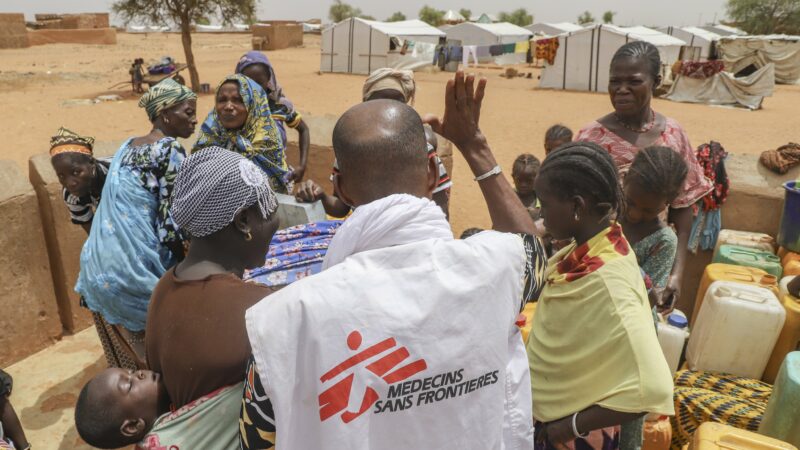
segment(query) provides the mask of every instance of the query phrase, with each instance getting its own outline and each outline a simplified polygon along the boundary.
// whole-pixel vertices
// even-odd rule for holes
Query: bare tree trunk
[[[187,65],[190,75],[191,87],[194,92],[200,92],[200,85],[199,74],[196,66],[192,49],[192,43],[190,21],[188,15],[181,17],[181,37]]]

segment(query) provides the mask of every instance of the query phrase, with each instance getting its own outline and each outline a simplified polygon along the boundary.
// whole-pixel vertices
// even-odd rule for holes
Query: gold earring
[[[252,236],[250,232],[251,231],[247,231],[244,239],[246,240],[244,241],[250,241],[252,240]]]

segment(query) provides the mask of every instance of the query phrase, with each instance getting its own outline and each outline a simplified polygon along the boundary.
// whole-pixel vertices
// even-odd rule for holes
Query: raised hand
[[[423,121],[431,126],[435,132],[454,143],[462,153],[470,151],[477,144],[483,144],[485,140],[480,130],[479,123],[481,108],[487,82],[485,78],[480,79],[476,87],[474,75],[465,76],[463,71],[458,71],[453,80],[449,80],[446,87],[445,100],[445,111],[442,119],[432,115],[427,115]]]

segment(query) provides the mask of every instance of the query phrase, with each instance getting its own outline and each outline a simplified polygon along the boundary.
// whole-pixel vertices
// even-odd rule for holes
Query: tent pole
[[[566,78],[567,68],[568,46],[568,39],[571,35],[569,33],[566,37],[565,35],[564,44],[564,65],[562,75],[562,89],[565,90],[566,88]]]
[[[334,61],[334,51],[335,45],[334,47],[335,39],[335,32],[336,26],[331,27],[331,51],[330,49],[331,58],[330,69],[331,73],[333,73]]]
[[[595,34],[595,29],[592,29],[591,39],[590,54],[590,58],[589,67],[590,69],[588,81],[588,90],[591,91],[592,89],[592,73],[594,62],[594,50],[595,40],[594,42]]]
[[[374,28],[370,27],[369,42],[368,63],[368,73],[371,73],[371,65],[372,45],[372,37],[373,29]]]
[[[595,59],[595,91],[599,91],[598,82],[599,65],[600,51],[601,44],[602,28],[602,24],[598,26],[598,30],[597,49],[597,55]],[[591,85],[590,88],[591,91]]]

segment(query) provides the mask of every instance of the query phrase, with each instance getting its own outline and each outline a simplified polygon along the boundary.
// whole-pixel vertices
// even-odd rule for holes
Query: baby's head
[[[531,154],[526,153],[518,156],[515,160],[512,167],[512,178],[518,194],[523,195],[528,195],[534,193],[534,183],[541,164],[539,160]]]
[[[475,227],[471,228],[464,230],[460,236],[460,239],[466,239],[470,237],[478,234],[484,231],[483,229]]]
[[[687,166],[681,155],[669,148],[653,146],[644,149],[636,155],[624,180],[623,192],[626,204],[626,220],[631,223],[637,223],[655,220],[680,193],[688,172]]]
[[[552,126],[547,130],[544,143],[545,151],[545,155],[547,155],[557,148],[572,141],[573,137],[573,132],[565,126],[558,124]]]
[[[157,418],[169,410],[169,400],[159,374],[148,370],[132,371],[116,368],[109,368],[94,377],[84,386],[79,395],[75,410],[75,422],[77,430],[82,439],[92,446],[105,449],[124,447],[137,443],[149,432]]]

